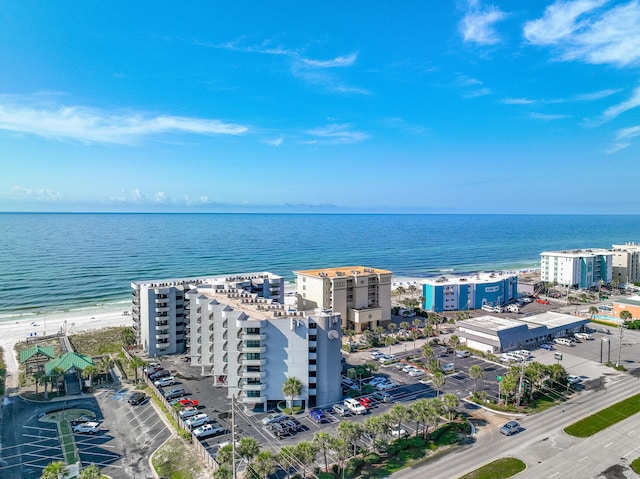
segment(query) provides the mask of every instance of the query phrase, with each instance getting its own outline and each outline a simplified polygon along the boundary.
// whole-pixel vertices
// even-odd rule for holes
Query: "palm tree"
[[[482,378],[484,374],[484,371],[482,367],[478,365],[472,365],[469,369],[469,375],[474,381],[474,394],[476,393],[477,389],[477,384],[478,380]]]
[[[127,327],[122,330],[121,334],[121,338],[124,345],[128,350],[136,344],[136,336],[134,331],[132,327]]]
[[[400,323],[399,327],[402,332],[403,332],[403,336],[405,336],[410,327],[410,323],[408,321],[404,321]]]
[[[428,411],[429,417],[429,421],[432,425],[434,432],[437,428],[442,414],[444,409],[442,401],[436,398],[430,401],[430,406]]]
[[[401,427],[401,422],[406,421],[410,418],[410,412],[408,408],[403,404],[397,403],[392,406],[388,413],[392,419],[399,434]]]
[[[421,329],[423,326],[423,322],[418,318],[417,318],[413,320],[412,323],[415,329]]]
[[[328,461],[327,454],[330,449],[331,445],[332,437],[328,432],[322,431],[317,431],[313,436],[312,443],[322,452],[324,459],[325,467],[325,471],[328,472]]]
[[[137,356],[133,355],[132,358],[130,362],[130,366],[134,369],[135,381],[136,385],[138,382],[138,368],[142,367],[146,365],[146,362],[142,359]]]
[[[251,463],[251,467],[255,473],[259,475],[262,479],[266,479],[272,474],[276,472],[277,468],[277,458],[271,451],[265,450],[259,452],[256,456]]]
[[[356,442],[363,436],[364,430],[362,424],[356,422],[348,421],[341,421],[338,426],[337,433],[338,437],[353,445],[353,455],[357,454],[356,453]]]
[[[296,463],[297,459],[295,455],[295,446],[282,446],[279,452],[277,457],[280,464],[283,469],[289,478],[291,467]],[[343,422],[339,423],[343,425]]]
[[[55,377],[56,387],[57,392],[59,393],[60,387],[60,377],[64,374],[64,370],[60,367],[55,367],[51,372],[51,377]]]
[[[441,371],[437,371],[433,374],[432,379],[432,383],[433,385],[436,389],[437,395],[436,393],[436,398],[440,397],[439,396],[439,393],[442,388],[446,383],[446,375]]]
[[[454,394],[448,393],[443,395],[442,401],[445,408],[449,416],[449,421],[453,421],[453,413],[455,409],[459,404],[459,398]]]
[[[339,471],[342,471],[344,466],[344,461],[350,456],[351,452],[350,445],[345,440],[338,438],[333,438],[332,436],[331,442],[330,449],[335,453],[338,458],[338,465]]]
[[[449,343],[448,341],[449,346],[453,349],[452,357],[452,361],[455,368],[456,347],[460,344],[460,340],[458,336],[456,335],[452,335],[449,339]]]
[[[427,343],[426,343],[422,345],[421,349],[422,357],[426,359],[427,360],[427,364],[430,364],[431,360],[435,357],[435,354],[433,348]]]
[[[375,329],[375,334],[378,339],[379,342],[384,334],[385,330],[386,329],[381,326],[377,326]]]
[[[258,454],[260,447],[260,443],[253,437],[248,436],[242,438],[236,448],[236,452],[239,458],[244,460],[247,463],[251,462],[252,459]]]
[[[41,479],[59,479],[65,475],[68,471],[67,465],[62,461],[56,461],[48,464],[43,470],[41,477]]]
[[[598,313],[598,311],[597,307],[593,306],[591,306],[588,311],[589,311],[591,321],[593,319],[594,315]]]
[[[229,443],[219,449],[216,456],[216,462],[221,465],[231,468],[233,463],[233,444]]]
[[[82,469],[78,478],[79,479],[101,479],[101,470],[96,464],[92,464]]]
[[[307,477],[307,468],[312,465],[315,461],[317,450],[315,446],[311,443],[307,441],[300,441],[295,447],[295,456],[297,460],[303,467],[303,477]]]
[[[632,319],[633,315],[627,310],[622,310],[620,313],[620,318],[623,322],[627,322],[628,320]]]
[[[229,466],[224,464],[219,464],[219,465],[216,471],[214,471],[213,476],[214,479],[232,479],[233,477],[233,472]],[[216,459],[217,461],[217,456]]]
[[[398,327],[399,326],[395,323],[391,322],[390,323],[387,327],[388,330],[391,335],[394,335],[396,330]]]
[[[353,339],[352,339],[355,334],[355,331],[352,329],[344,329],[343,334],[343,335],[348,337],[349,352],[352,352],[352,347]]]
[[[42,371],[35,371],[33,374],[35,384],[36,392],[35,390],[36,396],[38,393],[38,387],[39,383],[44,383],[44,379],[47,375]]]
[[[294,398],[300,395],[302,391],[302,383],[298,378],[294,377],[288,377],[284,383],[282,389],[284,396],[290,398],[288,407],[293,409],[293,404]]]
[[[389,336],[386,336],[384,339],[384,345],[389,347],[389,354],[391,354],[391,346],[395,344],[396,342],[396,341],[393,337]]]
[[[97,368],[93,365],[89,365],[81,372],[88,377],[89,383],[89,389],[93,388],[92,387],[92,383],[93,375],[97,372]]]
[[[413,351],[414,356],[416,353],[416,341],[419,336],[419,330],[415,329],[411,331],[411,337],[413,341],[414,344]]]

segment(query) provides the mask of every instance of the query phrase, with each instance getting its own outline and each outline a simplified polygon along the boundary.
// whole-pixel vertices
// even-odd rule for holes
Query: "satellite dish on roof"
[[[338,339],[339,337],[339,333],[335,329],[331,329],[328,333],[328,338],[331,340]]]

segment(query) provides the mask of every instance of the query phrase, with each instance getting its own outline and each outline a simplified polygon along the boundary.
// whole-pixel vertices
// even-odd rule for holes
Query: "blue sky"
[[[51,4],[28,0],[0,5],[0,211],[99,211],[475,213],[638,213],[640,133],[640,1],[434,1],[118,2],[68,1]]]

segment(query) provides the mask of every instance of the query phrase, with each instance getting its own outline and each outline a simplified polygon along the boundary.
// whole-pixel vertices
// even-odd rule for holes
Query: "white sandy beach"
[[[3,349],[7,369],[6,388],[8,392],[18,386],[18,377],[19,365],[14,349],[14,345],[32,335],[41,336],[55,334],[66,329],[69,335],[77,332],[119,326],[132,326],[132,319],[130,315],[123,315],[124,308],[119,304],[117,311],[115,308],[51,314],[42,316],[34,320],[34,318],[0,322],[0,345]]]

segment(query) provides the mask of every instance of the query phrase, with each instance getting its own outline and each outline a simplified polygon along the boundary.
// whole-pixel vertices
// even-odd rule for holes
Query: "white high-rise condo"
[[[612,280],[613,253],[610,249],[589,249],[567,250],[541,253],[541,281],[576,288],[587,289],[604,284],[610,284]]]

